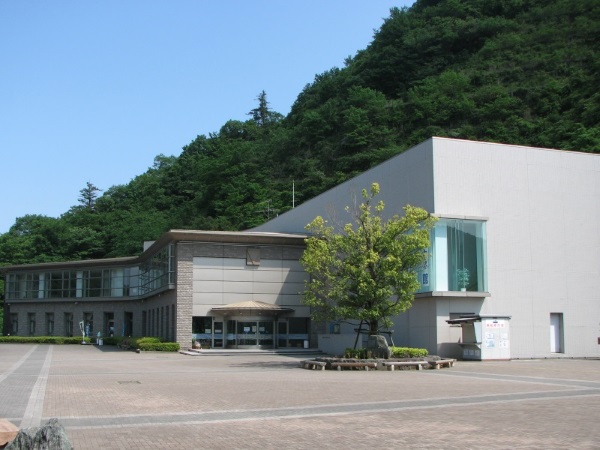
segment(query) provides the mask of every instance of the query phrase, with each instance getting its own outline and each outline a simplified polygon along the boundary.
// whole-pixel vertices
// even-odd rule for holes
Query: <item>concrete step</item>
[[[196,349],[188,348],[190,349],[180,350],[179,353],[191,356],[198,356],[237,355],[271,355],[275,354],[280,355],[296,355],[300,356],[305,355],[309,355],[314,356],[323,355],[322,351],[318,349],[259,349]]]

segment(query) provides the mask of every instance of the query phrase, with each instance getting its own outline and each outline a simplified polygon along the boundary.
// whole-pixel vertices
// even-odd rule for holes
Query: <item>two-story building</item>
[[[147,246],[142,255],[137,257],[2,267],[5,278],[5,334],[32,336],[75,336],[84,334],[94,339],[99,331],[102,336],[152,336],[179,342],[185,349],[195,337],[206,347],[250,348],[301,347],[309,339],[309,309],[301,304],[301,294],[306,276],[298,261],[304,247],[304,236],[262,232],[219,232],[184,230],[171,230]]]

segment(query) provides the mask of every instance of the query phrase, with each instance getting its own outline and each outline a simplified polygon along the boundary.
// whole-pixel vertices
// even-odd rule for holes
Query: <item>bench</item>
[[[313,370],[319,368],[322,370],[325,370],[326,364],[326,362],[313,360],[303,360],[305,361],[301,361],[301,367],[307,369],[311,369]]]
[[[435,369],[440,369],[440,368],[445,366],[449,367],[453,367],[454,363],[457,360],[453,359],[441,359],[443,360],[430,361],[429,364],[431,364],[434,368]]]
[[[422,370],[424,365],[430,364],[426,361],[387,361],[382,363],[385,368],[386,366],[388,370],[394,371],[396,367],[415,367],[419,370]]]
[[[377,363],[373,362],[336,362],[338,363],[333,363],[331,364],[332,368],[338,368],[336,369],[341,372],[342,368],[355,368],[359,369],[363,368],[367,371],[371,368],[375,368],[377,367]]]

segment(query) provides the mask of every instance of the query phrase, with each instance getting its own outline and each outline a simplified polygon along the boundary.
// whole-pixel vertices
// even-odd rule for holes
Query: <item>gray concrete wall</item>
[[[260,264],[248,266],[246,258],[248,246],[208,245],[196,244],[194,252],[192,284],[193,298],[193,316],[207,316],[212,307],[247,301],[258,301],[296,309],[295,316],[309,317],[309,309],[302,305],[302,293],[307,275],[298,261],[302,253],[302,249],[293,249],[285,247],[260,247]]]

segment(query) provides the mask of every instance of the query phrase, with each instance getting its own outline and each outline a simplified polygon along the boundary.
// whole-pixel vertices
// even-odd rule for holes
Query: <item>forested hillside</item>
[[[315,77],[299,94],[291,112],[285,117],[270,109],[266,92],[258,94],[256,107],[245,122],[231,120],[210,136],[196,136],[177,157],[156,156],[153,166],[127,184],[99,190],[92,183],[82,188],[80,202],[58,218],[32,215],[19,218],[9,232],[0,235],[0,265],[121,256],[141,253],[143,240],[152,240],[168,229],[244,230],[292,207],[294,183],[296,205],[433,135],[593,152],[600,152],[600,1],[591,0],[418,0],[410,10],[393,9],[368,46],[346,61],[345,67],[332,69]]]

